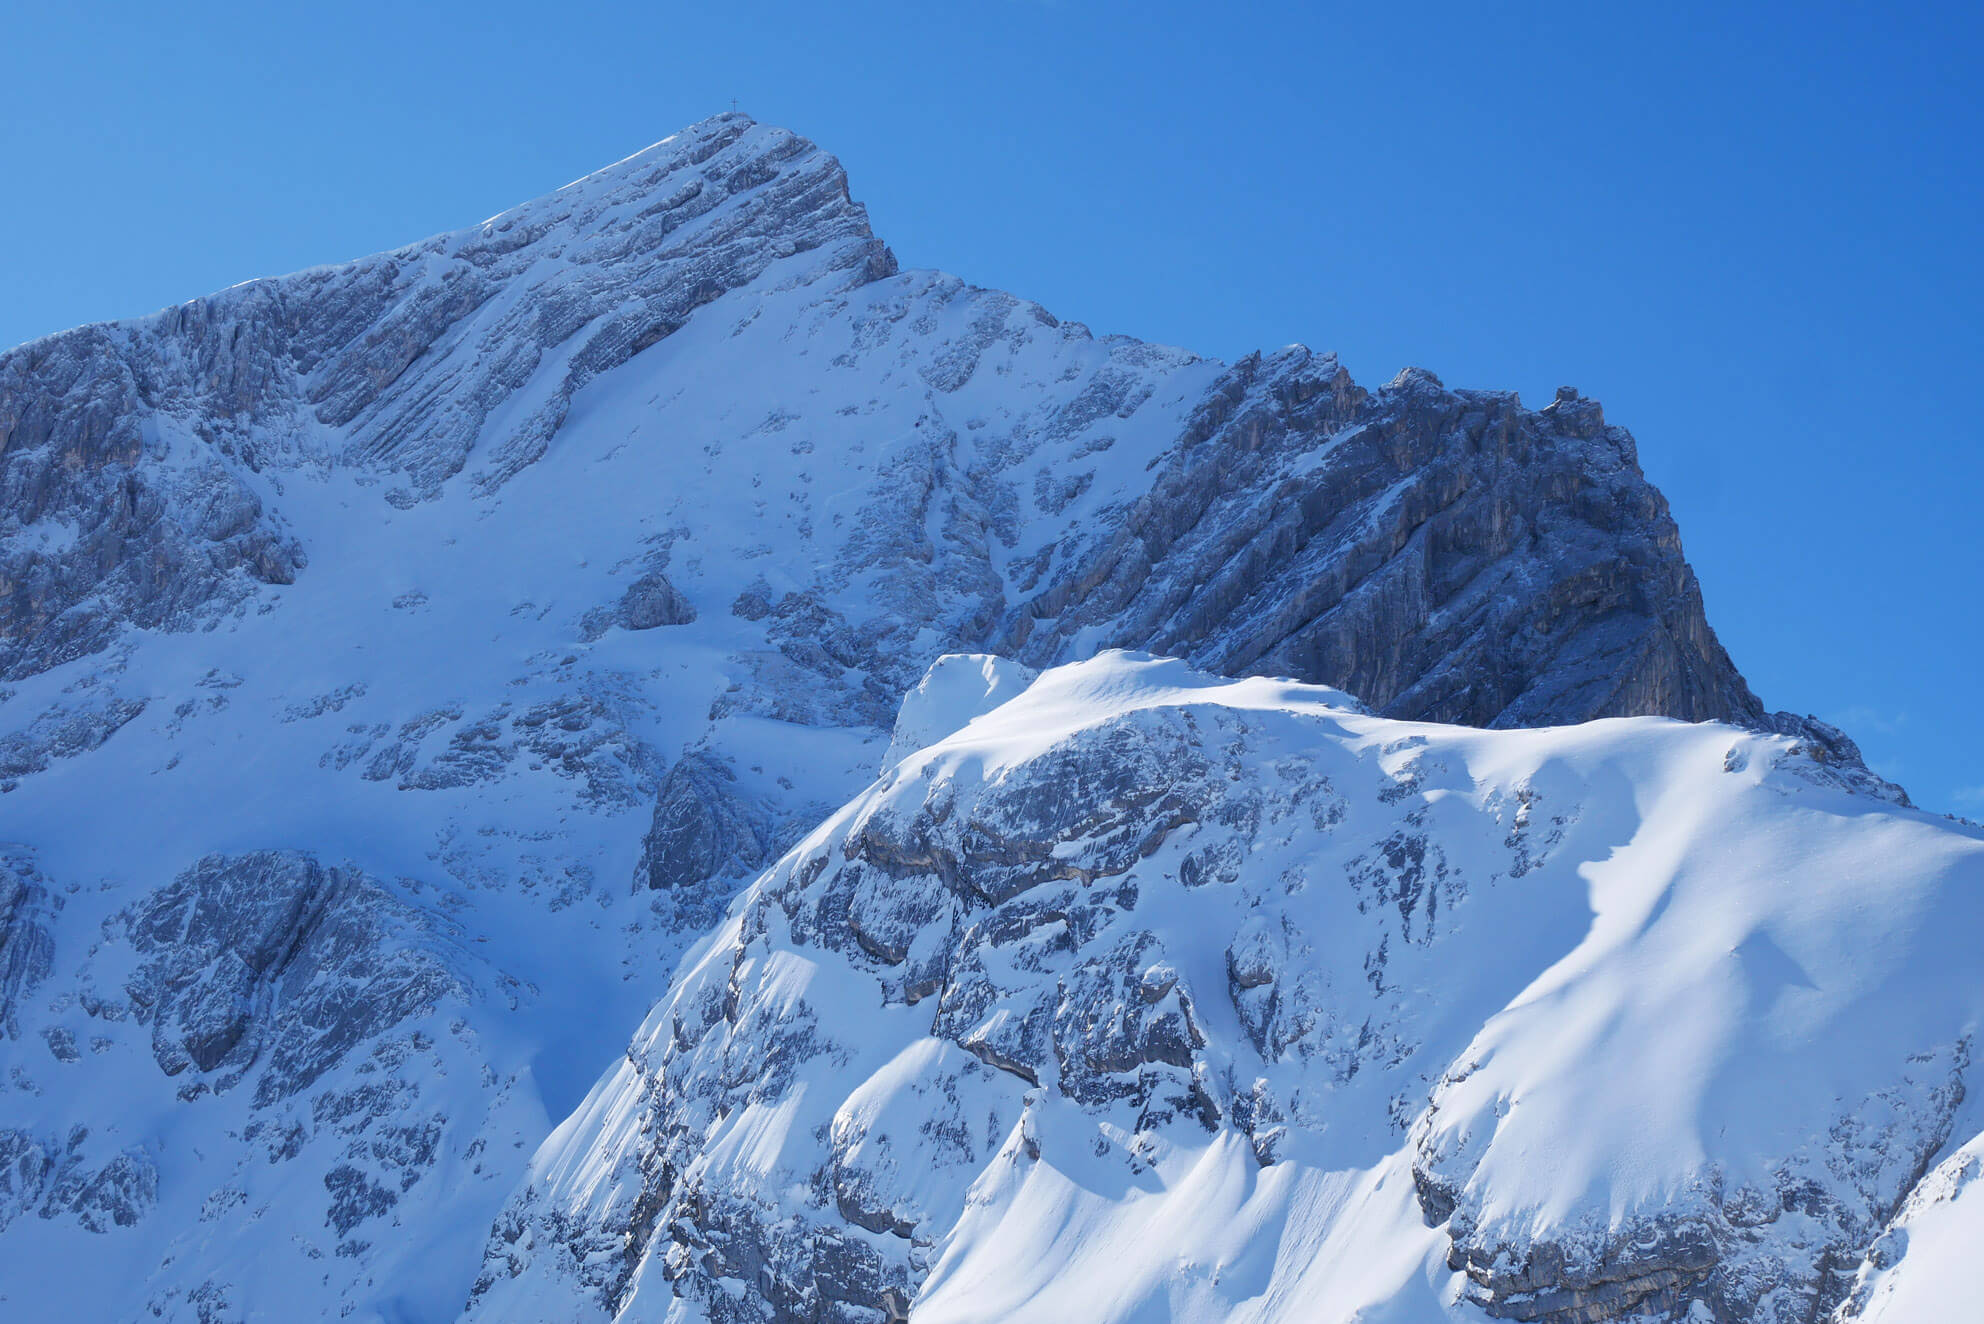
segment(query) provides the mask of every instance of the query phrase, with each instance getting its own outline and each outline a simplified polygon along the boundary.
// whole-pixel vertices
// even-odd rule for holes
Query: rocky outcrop
[[[27,853],[0,847],[0,1039],[18,1039],[21,1033],[20,1010],[25,999],[47,978],[53,966],[54,944],[50,928],[54,913],[61,905],[61,896],[52,894]]]
[[[747,873],[763,864],[773,834],[761,811],[757,811],[736,790],[736,775],[720,761],[705,754],[687,752],[663,775],[635,877],[636,891],[689,892],[701,889],[712,880]]]
[[[151,1026],[153,1055],[167,1076],[195,1073],[182,1095],[225,1091],[256,1070],[256,1103],[266,1105],[307,1089],[352,1050],[449,998],[470,996],[442,942],[422,932],[432,924],[362,874],[324,866],[305,854],[267,851],[205,858],[114,923],[143,961],[123,988],[135,1019]]]
[[[290,584],[308,558],[264,500],[253,472],[256,462],[208,439],[216,428],[260,411],[237,393],[238,383],[214,379],[213,345],[181,346],[166,328],[179,314],[154,319],[150,333],[133,326],[85,327],[0,354],[0,649],[0,678],[18,678],[107,647],[120,628],[187,629],[241,605],[263,584]],[[159,412],[174,379],[208,388],[177,428],[160,424]],[[259,374],[266,389],[282,389],[277,363],[264,362]]]
[[[934,425],[888,465],[873,496],[886,517],[849,535],[839,572],[876,571],[870,602],[901,619],[838,622],[822,591],[764,603],[775,641],[807,668],[818,651],[864,666],[894,695],[940,650],[972,646],[1050,664],[1114,645],[1182,656],[1220,674],[1281,674],[1340,686],[1390,715],[1485,725],[1533,725],[1647,713],[1764,727],[1773,723],[1716,640],[1665,502],[1639,471],[1632,437],[1570,388],[1536,411],[1506,392],[1456,391],[1413,369],[1374,393],[1356,385],[1334,358],[1296,349],[1245,359],[1194,392],[1163,461],[1098,524],[1073,524],[1043,546],[1013,546],[1015,509],[1066,512],[1098,483],[1098,420],[1127,419],[1198,361],[1127,343],[1111,352],[1125,362],[1088,380],[996,457],[964,457],[957,433]],[[578,389],[676,331],[697,310],[779,268],[833,289],[894,274],[837,162],[801,138],[721,115],[624,162],[474,228],[359,262],[247,285],[145,320],[66,332],[0,357],[0,487],[11,524],[0,528],[0,674],[24,675],[104,645],[118,627],[185,628],[296,576],[306,559],[275,508],[270,474],[293,464],[339,462],[397,474],[396,502],[419,500],[480,455],[469,484],[489,493],[544,453]],[[932,310],[925,376],[933,403],[965,390],[989,352],[1016,335],[1010,298],[966,290],[962,333]],[[658,570],[634,582],[606,619],[633,630],[693,621],[692,603]],[[1085,438],[1059,465],[1021,474],[1001,470],[1057,435]],[[961,628],[902,658],[900,646],[953,612]],[[1040,311],[1034,330],[1085,339]],[[1014,552],[1006,584],[994,564]]]
[[[665,626],[689,624],[696,619],[696,609],[661,572],[648,572],[631,584],[621,598],[614,616],[615,623],[628,630],[645,630]]]
[[[1868,1245],[1846,1295],[1831,1317],[1837,1323],[1895,1324],[1963,1309],[1973,1293],[1977,1231],[1984,1219],[1984,1133],[1950,1149],[1912,1188],[1878,1236]]]
[[[105,1157],[93,1155],[89,1127],[75,1126],[63,1139],[41,1138],[14,1128],[0,1129],[0,1232],[18,1216],[33,1214],[45,1220],[72,1218],[84,1229],[95,1234],[136,1226],[155,1206],[158,1183],[156,1164],[143,1148],[129,1148]]]
[[[394,885],[303,852],[268,850],[206,857],[102,923],[80,966],[52,968],[18,1009],[48,1051],[10,1055],[0,1153],[0,1231],[21,1218],[119,1240],[102,1253],[116,1257],[170,1244],[173,1273],[106,1287],[136,1296],[146,1317],[197,1320],[216,1317],[217,1303],[263,1300],[253,1285],[278,1258],[319,1262],[320,1314],[352,1313],[380,1274],[429,1296],[416,1239],[489,1189],[484,1154],[519,1148],[540,1105],[512,1074],[499,1074],[485,1050],[486,1002],[513,1009],[521,990],[470,953],[470,939],[442,912],[413,900],[418,884]],[[7,1297],[36,1314],[38,1298],[10,1276]],[[11,952],[25,912],[16,904],[8,929]]]
[[[1485,726],[1532,726],[1647,713],[1765,728],[1771,721],[1714,635],[1666,502],[1640,471],[1633,437],[1570,387],[1540,411],[1524,408],[1512,392],[1451,390],[1425,370],[1407,370],[1375,394],[1357,385],[1333,357],[1297,348],[1243,360],[1209,391],[1146,493],[1114,527],[1094,533],[1054,579],[1015,610],[998,641],[1031,661],[1062,661],[1097,643],[1179,656],[1216,673],[1284,675],[1338,686],[1389,716]]]
[[[51,763],[94,750],[145,709],[145,699],[121,697],[104,687],[96,687],[75,700],[50,706],[14,731],[0,737],[0,793],[13,788],[19,778],[48,769]]]

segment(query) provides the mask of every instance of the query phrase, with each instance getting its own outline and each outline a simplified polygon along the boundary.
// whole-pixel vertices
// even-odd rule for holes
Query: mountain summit
[[[476,226],[358,262],[243,284],[147,318],[80,329],[33,342],[0,358],[0,429],[8,525],[75,528],[75,539],[16,534],[3,544],[8,613],[0,640],[0,672],[21,675],[104,645],[121,623],[183,628],[239,603],[254,583],[290,584],[308,559],[257,475],[298,465],[350,467],[392,477],[386,499],[401,505],[433,495],[475,457],[467,484],[491,492],[545,451],[580,388],[677,330],[695,309],[780,267],[782,280],[834,284],[891,274],[894,260],[873,236],[837,162],[801,138],[730,114],[705,121],[628,159]]]
[[[1631,438],[1570,389],[1536,412],[1504,392],[1449,392],[1432,374],[1409,369],[1376,394],[1356,385],[1334,360],[1297,347],[1227,367],[1117,337],[1099,343],[1034,306],[931,273],[899,274],[834,159],[801,137],[727,113],[480,225],[370,259],[239,286],[151,317],[52,336],[0,357],[0,438],[5,440],[7,616],[0,665],[17,677],[105,645],[121,625],[192,627],[304,572],[310,553],[262,473],[332,467],[375,477],[396,509],[438,497],[447,481],[487,498],[546,454],[584,389],[680,332],[697,310],[735,292],[738,316],[827,317],[874,340],[813,347],[780,330],[779,350],[751,344],[748,380],[782,430],[808,420],[821,384],[864,367],[874,381],[851,440],[812,463],[861,470],[874,491],[892,477],[855,458],[885,444],[914,457],[916,498],[956,512],[924,531],[878,531],[891,577],[958,619],[943,646],[989,645],[1047,663],[1111,644],[1180,653],[1222,672],[1268,671],[1342,685],[1396,714],[1505,726],[1643,713],[1770,723],[1714,637],[1664,502],[1640,474]],[[736,346],[707,342],[674,354],[686,375],[741,371]],[[935,655],[927,646],[888,676],[890,697]],[[792,458],[760,443],[739,459],[772,468]],[[650,469],[682,461],[659,440],[642,455]],[[1146,433],[1135,457],[1107,453],[1129,432]],[[621,395],[621,376],[592,394]]]
[[[1903,1243],[1944,1244],[1968,1187],[1970,995],[1943,935],[1969,931],[1977,837],[1916,813],[1827,725],[1764,709],[1713,635],[1666,503],[1640,472],[1633,438],[1571,389],[1539,409],[1410,369],[1376,390],[1302,346],[1226,364],[1086,327],[940,272],[898,270],[833,158],[803,138],[726,114],[468,230],[24,345],[0,357],[0,1292],[14,1316],[218,1321],[267,1317],[786,1320],[1338,1316],[1804,1320],[1917,1291]]]

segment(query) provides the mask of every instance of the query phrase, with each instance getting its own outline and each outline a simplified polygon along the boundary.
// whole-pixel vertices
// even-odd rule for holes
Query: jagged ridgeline
[[[1977,931],[1978,834],[1916,813],[1830,726],[1765,709],[1716,640],[1664,500],[1639,471],[1633,439],[1570,389],[1540,409],[1410,369],[1375,391],[1301,346],[1228,364],[1088,328],[939,272],[900,271],[831,156],[791,133],[726,114],[470,230],[23,345],[0,361],[0,1312],[17,1319],[784,1320],[1525,1318],[1559,1321],[1918,1319],[1976,1221],[1975,989],[1958,936]]]

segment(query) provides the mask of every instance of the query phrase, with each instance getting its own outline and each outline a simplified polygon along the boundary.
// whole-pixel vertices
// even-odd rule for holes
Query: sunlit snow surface
[[[666,1154],[679,1190],[727,1192],[793,1241],[835,1222],[920,1286],[914,1319],[1436,1319],[1474,1314],[1447,1262],[1450,1229],[1478,1248],[1555,1246],[1568,1257],[1625,1263],[1695,1229],[1715,1238],[1716,1290],[1767,1320],[1808,1308],[1818,1248],[1834,1235],[1870,1237],[1947,1136],[1975,1133],[1978,1110],[1959,1101],[1981,988],[1973,946],[1984,914],[1984,841],[1919,814],[1841,792],[1782,740],[1651,718],[1509,733],[1397,723],[1362,715],[1338,692],[1268,680],[1216,681],[1172,663],[1116,654],[1064,668],[887,773],[766,873],[654,1011],[628,1053],[535,1159],[522,1209],[624,1229],[642,1185],[640,1153]],[[1108,793],[1108,759],[1161,759],[1153,787],[1181,797],[1180,821],[1124,869],[991,901],[929,903],[926,878],[877,872],[875,841],[947,842],[942,823],[1012,826],[1031,790]],[[501,1269],[478,1303],[486,1318],[552,1318],[589,1296],[587,1267],[540,1222],[491,1250]],[[1095,1028],[1143,1008],[1186,1006],[1195,1045],[1185,1060],[1131,1062],[1124,1098],[1105,1101]],[[672,1238],[662,1234],[611,1302],[626,1319],[703,1318],[664,1278]],[[1127,950],[1126,986],[1036,1035],[1001,1030],[1059,1009]],[[920,961],[937,951],[950,966],[938,1006],[906,996]],[[876,909],[930,916],[914,933],[848,940]],[[1111,857],[1111,840],[1056,836],[1055,856],[1092,865]],[[1444,1187],[1457,1205],[1451,1227],[1431,1228],[1415,1181]],[[987,974],[994,995],[949,1021],[942,999],[974,997],[964,966]],[[1152,1100],[1193,1095],[1196,1082],[1218,1120]],[[692,1196],[660,1217],[714,1229]],[[1924,1236],[1962,1212],[1960,1200],[1918,1218]],[[979,946],[958,935],[1003,917],[1008,931]],[[891,1224],[879,1233],[849,1227],[849,1205]]]

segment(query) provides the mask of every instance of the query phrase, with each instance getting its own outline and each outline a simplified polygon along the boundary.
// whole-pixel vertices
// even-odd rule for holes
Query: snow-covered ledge
[[[919,683],[905,694],[880,771],[886,773],[905,758],[963,729],[967,724],[1022,693],[1038,675],[1037,670],[1000,656],[973,653],[942,655],[933,662]]]

